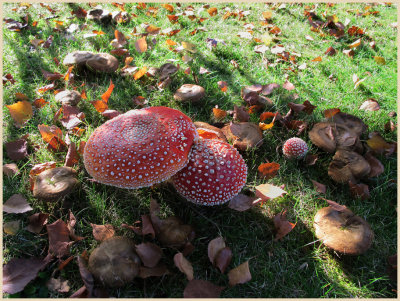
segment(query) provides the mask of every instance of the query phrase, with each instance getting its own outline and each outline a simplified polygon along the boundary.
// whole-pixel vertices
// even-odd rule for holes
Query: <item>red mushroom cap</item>
[[[201,139],[193,145],[188,164],[172,178],[174,185],[178,192],[191,202],[203,205],[217,205],[222,204],[233,198],[237,194],[238,194],[246,182],[247,174],[247,166],[244,160],[237,150],[229,144],[217,139]]]
[[[305,141],[299,138],[295,137],[287,140],[284,144],[283,149],[283,153],[287,158],[292,159],[292,158],[299,159],[303,157],[307,154],[308,150],[308,147]]]
[[[119,187],[132,189],[150,186],[168,179],[187,164],[189,153],[193,143],[198,137],[196,129],[190,118],[177,110],[166,107],[151,107],[138,110],[131,110],[108,121],[96,129],[92,134],[86,144],[84,154],[84,162],[86,170],[96,180],[101,183]]]

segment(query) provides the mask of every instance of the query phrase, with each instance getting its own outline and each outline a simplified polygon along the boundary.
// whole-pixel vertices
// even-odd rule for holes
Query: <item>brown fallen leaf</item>
[[[387,132],[391,132],[395,131],[397,126],[393,121],[389,120],[384,126],[385,131]]]
[[[355,41],[349,45],[348,44],[349,48],[355,48],[361,45],[361,39],[359,39]]]
[[[71,210],[69,210],[69,218],[67,222],[67,227],[69,231],[69,234],[72,240],[77,241],[84,239],[84,237],[77,236],[75,233],[75,231],[76,219]]]
[[[189,281],[183,292],[184,298],[219,298],[219,297],[221,293],[225,288],[226,287],[220,287],[215,285],[208,281],[204,280],[196,279],[192,279],[194,280]]]
[[[48,102],[44,99],[42,98],[37,98],[39,99],[35,99],[35,101],[31,104],[34,106],[39,109],[48,104],[50,103]]]
[[[255,192],[257,197],[261,198],[261,202],[273,199],[281,196],[287,192],[279,187],[275,186],[271,184],[262,184],[255,187],[256,191]]]
[[[295,90],[295,87],[292,83],[287,80],[286,80],[284,84],[282,86],[283,88],[289,91],[293,90],[294,88]]]
[[[39,234],[48,221],[49,214],[41,213],[37,213],[28,217],[28,225],[26,229],[31,232],[34,233]]]
[[[261,94],[266,95],[270,95],[274,90],[275,89],[280,88],[280,85],[276,83],[270,83],[272,84],[267,84],[262,86],[262,89]]]
[[[140,258],[142,262],[145,267],[149,267],[151,268],[157,266],[157,265],[163,254],[163,253],[160,247],[152,243],[140,243],[142,244],[136,245],[136,252]]]
[[[136,50],[140,53],[146,52],[148,47],[146,40],[146,38],[144,37],[139,39],[135,42],[134,46],[135,45]]]
[[[369,178],[374,177],[376,177],[380,175],[384,172],[384,167],[382,163],[369,152],[367,152],[364,156],[364,157],[370,166],[371,168],[371,170],[368,176]]]
[[[230,248],[229,247],[225,247],[219,251],[215,259],[215,266],[222,272],[220,273],[225,273],[226,269],[229,265],[231,261],[232,257],[232,252]]]
[[[331,118],[338,113],[342,111],[338,108],[331,108],[333,109],[328,109],[324,111],[324,114],[325,118]]]
[[[391,155],[396,149],[396,144],[390,143],[388,143],[378,132],[374,132],[370,134],[370,138],[367,140],[367,144],[374,154],[380,155],[384,154],[387,156]]]
[[[15,194],[9,198],[3,205],[3,211],[7,213],[24,213],[33,210],[33,209],[28,203],[25,197],[21,194]]]
[[[184,273],[189,281],[193,280],[194,279],[193,272],[193,268],[191,263],[184,257],[182,253],[178,252],[180,253],[175,254],[174,259],[175,266],[183,273]]]
[[[217,237],[209,242],[208,247],[208,256],[210,261],[214,266],[218,254],[222,249],[226,247],[224,239],[221,237]]]
[[[20,172],[17,165],[14,163],[10,163],[8,164],[4,164],[3,167],[3,174],[9,177],[12,177],[20,173]]]
[[[228,86],[228,84],[224,81],[218,81],[218,83],[217,83],[219,88],[220,88],[222,92],[227,92]]]
[[[62,138],[63,135],[61,129],[60,130],[57,126],[51,125],[53,126],[49,126],[42,124],[37,126],[39,127],[38,128],[44,141],[49,144],[49,147],[53,150],[58,151],[62,151],[65,147],[66,149],[66,144]]]
[[[240,122],[248,122],[250,118],[250,114],[246,111],[244,106],[237,107],[239,106],[234,105],[234,111],[233,118],[236,120]]]
[[[216,7],[210,7],[212,8],[208,8],[207,11],[212,18],[214,16],[217,15],[218,11]]]
[[[291,232],[296,225],[296,223],[294,224],[286,220],[286,210],[274,216],[274,225],[277,231],[277,233],[275,237],[274,241],[280,240],[290,232]]]
[[[363,102],[362,104],[359,108],[360,110],[371,111],[376,111],[380,109],[380,107],[378,103],[375,99],[371,98],[370,98]]]
[[[353,196],[353,197],[362,199],[363,200],[369,199],[370,198],[370,194],[368,185],[362,183],[356,184],[350,181],[349,180],[349,185],[350,191]]]
[[[97,241],[101,242],[105,240],[114,236],[115,232],[114,228],[111,224],[103,225],[91,224],[93,223],[90,224],[93,230],[93,236]]]
[[[23,290],[28,283],[32,280],[36,278],[38,272],[45,268],[50,261],[52,256],[48,256],[44,259],[35,257],[27,258],[12,258],[7,264],[3,265],[3,284],[2,286],[3,292],[10,294],[14,294],[19,292]]]
[[[242,284],[247,282],[251,280],[252,278],[249,268],[249,261],[246,261],[246,262],[233,269],[228,272],[229,284],[230,286],[234,286],[238,284]]]
[[[268,179],[270,179],[276,176],[279,170],[280,166],[280,164],[273,162],[271,163],[265,163],[261,164],[258,168],[258,172],[259,176],[267,180]]]
[[[20,128],[21,127],[33,116],[32,104],[27,101],[18,101],[18,102],[11,105],[6,105],[10,113],[10,114],[14,121],[16,126]]]
[[[320,193],[325,194],[326,192],[326,185],[325,185],[313,180],[311,180],[316,191]]]
[[[151,277],[160,277],[166,275],[170,273],[168,269],[165,264],[164,264],[161,263],[156,266],[152,268],[141,266],[140,269],[138,278],[139,277],[143,279]]]
[[[16,161],[24,159],[28,154],[27,150],[28,144],[26,140],[24,139],[19,139],[17,140],[5,143],[6,152],[8,157],[12,160]]]
[[[325,52],[326,55],[330,56],[334,56],[337,52],[332,46],[328,48]]]
[[[70,289],[69,282],[68,280],[64,280],[61,278],[51,278],[47,281],[46,286],[50,291],[53,291],[61,293],[65,293],[69,292]]]
[[[72,243],[69,236],[69,230],[66,223],[60,219],[55,222],[51,224],[46,226],[48,234],[49,244],[49,253],[58,258],[65,256],[70,254],[70,247]]]
[[[3,224],[3,229],[4,233],[8,234],[9,235],[16,235],[18,232],[20,228],[20,224],[21,224],[19,220],[15,220],[17,221],[10,221]]]
[[[239,193],[241,194],[236,195],[229,203],[228,207],[234,210],[239,211],[245,211],[251,208],[252,207],[254,202],[257,198],[256,197],[252,197]]]
[[[227,116],[227,112],[218,108],[213,108],[212,111],[213,115],[215,119],[215,120],[219,121],[223,119]]]

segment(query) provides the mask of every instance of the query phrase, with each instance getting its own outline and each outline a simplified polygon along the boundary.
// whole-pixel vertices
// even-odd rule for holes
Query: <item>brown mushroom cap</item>
[[[56,101],[61,103],[64,105],[76,106],[81,100],[81,96],[79,92],[74,90],[66,90],[60,92],[55,95],[55,99]]]
[[[346,183],[351,180],[351,181],[355,182],[356,180],[368,175],[371,168],[369,164],[364,157],[355,152],[348,151],[344,150],[339,150],[334,154],[333,160],[330,164],[328,168],[328,175],[335,181],[341,183]]]
[[[346,126],[351,130],[358,136],[361,136],[367,129],[367,127],[363,121],[359,118],[353,115],[341,112],[339,112],[332,117],[332,121],[337,124],[342,124]]]
[[[92,273],[96,280],[100,281],[104,285],[110,287],[120,287],[132,281],[139,273],[140,266],[141,262],[139,257],[135,251],[135,245],[133,241],[127,237],[115,236],[104,241],[92,252],[89,258],[88,267],[89,271]]]
[[[244,151],[248,149],[253,147],[262,145],[263,134],[258,125],[258,124],[250,122],[240,122],[238,123],[232,123],[227,125],[222,128],[222,132],[224,133],[226,137],[229,141],[233,141],[233,146],[238,149]]]
[[[197,102],[205,96],[205,93],[204,88],[198,85],[190,84],[184,84],[175,92],[174,97],[175,100],[185,102]]]
[[[188,242],[194,237],[194,231],[191,225],[184,224],[181,220],[174,216],[173,216],[161,221],[159,226],[156,226],[157,235],[157,239],[160,241],[163,246],[179,248],[183,246]]]
[[[166,107],[150,107],[138,110],[133,110],[109,120],[94,131],[87,142],[84,151],[84,160],[85,168],[92,177],[101,183],[119,187],[133,189],[150,186],[165,181],[184,167],[188,161],[188,156],[194,141],[199,138],[195,127],[189,117],[177,110]]]
[[[328,152],[331,153],[335,152],[336,149],[354,150],[358,152],[362,152],[363,148],[358,135],[344,124],[340,124],[324,122],[319,122],[321,123],[316,123],[312,129],[309,133],[309,137],[312,142],[319,147]]]
[[[324,245],[337,251],[344,254],[354,255],[358,255],[363,253],[371,246],[374,235],[368,223],[360,217],[355,215],[352,211],[346,208],[342,211],[338,211],[330,207],[324,207],[317,212],[314,219],[314,225],[317,238],[321,240]]]
[[[115,72],[118,68],[119,63],[117,59],[115,57],[110,54],[106,53],[97,53],[99,54],[95,54],[86,61],[86,65],[91,69],[95,71],[100,72],[110,73]]]
[[[50,169],[44,171],[37,176],[35,180],[33,192],[34,197],[46,201],[56,201],[60,198],[70,193],[76,187],[79,182],[76,178],[77,172],[73,169],[69,167],[64,166]]]
[[[64,58],[63,63],[63,64],[67,66],[71,65],[75,65],[82,66],[86,64],[86,61],[94,55],[94,53],[87,51],[77,51],[70,53]]]

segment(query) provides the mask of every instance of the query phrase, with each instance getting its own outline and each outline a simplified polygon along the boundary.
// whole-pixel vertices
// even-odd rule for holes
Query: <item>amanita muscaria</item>
[[[177,110],[166,107],[152,107],[139,110],[131,110],[108,121],[96,129],[92,134],[86,144],[84,154],[84,163],[87,171],[98,182],[119,187],[132,189],[151,186],[168,179],[179,171],[187,164],[188,158],[193,142],[197,140],[198,136],[195,126],[189,117]]]
[[[212,205],[219,205],[228,201],[241,191],[246,182],[247,174],[247,166],[243,158],[233,146],[218,139],[200,139],[193,145],[188,164],[172,178],[174,186],[180,194],[190,201],[198,204],[211,206]]]

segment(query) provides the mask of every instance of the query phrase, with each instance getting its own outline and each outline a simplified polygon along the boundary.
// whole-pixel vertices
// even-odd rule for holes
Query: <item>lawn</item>
[[[27,230],[29,216],[39,213],[49,214],[47,225],[60,221],[68,222],[71,211],[76,219],[75,234],[85,238],[70,245],[70,254],[51,261],[21,291],[4,297],[67,298],[83,286],[77,258],[86,251],[89,255],[100,243],[94,238],[92,225],[112,225],[116,235],[130,237],[137,243],[150,242],[161,246],[159,240],[137,234],[121,225],[132,225],[149,213],[151,198],[159,202],[162,218],[175,216],[193,227],[196,235],[192,242],[194,250],[185,257],[192,264],[194,277],[224,288],[220,297],[229,298],[397,298],[397,284],[388,274],[388,258],[397,253],[397,151],[388,156],[375,154],[385,169],[381,175],[361,180],[369,187],[369,198],[354,197],[347,184],[337,184],[328,175],[328,168],[333,156],[312,143],[308,135],[314,124],[324,120],[324,111],[335,108],[362,119],[369,128],[360,139],[365,147],[371,133],[378,131],[386,142],[397,142],[397,129],[386,126],[391,120],[396,126],[397,96],[397,4],[336,4],[192,3],[171,3],[170,7],[160,3],[132,4],[98,4],[103,9],[112,12],[127,12],[128,21],[97,21],[81,14],[96,7],[94,3],[65,3],[27,4],[7,3],[3,8],[3,164],[16,163],[20,172],[10,176],[3,175],[3,203],[15,194],[22,194],[33,210],[22,213],[3,213],[3,265],[13,258],[44,258],[49,250],[48,227],[37,234]],[[64,166],[67,150],[51,151],[39,131],[38,125],[56,126],[77,146],[88,140],[92,132],[108,119],[90,103],[102,98],[112,82],[115,86],[108,98],[108,109],[122,113],[142,107],[141,101],[146,100],[145,106],[166,106],[180,110],[194,121],[208,122],[219,127],[236,121],[231,113],[235,106],[251,109],[250,121],[259,124],[261,112],[278,112],[285,117],[290,105],[308,102],[317,107],[308,115],[304,110],[296,113],[293,118],[307,123],[307,128],[298,135],[298,129],[288,129],[278,122],[262,132],[262,144],[240,152],[248,167],[247,183],[242,191],[253,196],[257,186],[266,183],[283,187],[287,194],[258,204],[245,211],[235,211],[226,205],[207,207],[192,204],[179,195],[170,182],[131,191],[94,182],[85,169],[82,158],[72,167],[78,172],[79,187],[60,201],[46,203],[34,197],[30,189],[29,174],[35,165],[53,161],[59,166]],[[373,245],[361,256],[344,255],[327,248],[316,238],[313,222],[316,211],[328,205],[327,199],[346,206],[369,223],[374,233]],[[162,246],[162,261],[171,273],[160,277],[138,278],[122,288],[106,290],[110,296],[142,298],[182,298],[189,279],[173,264],[177,249]],[[73,68],[68,80],[68,67],[62,63],[67,54],[79,50],[97,53],[115,53],[112,42],[116,29],[126,37],[125,52],[115,54],[119,63],[117,71],[109,73]],[[83,130],[79,136],[54,117],[62,105],[55,100],[55,93],[63,89],[75,90],[86,95],[77,106],[85,115],[78,127]],[[221,236],[232,252],[232,260],[224,274],[211,265],[207,253],[209,241]],[[311,165],[304,160],[289,160],[284,157],[281,150],[284,142],[295,135],[306,141],[310,153],[319,159]],[[269,102],[257,112],[242,98],[244,86],[280,84],[268,96]],[[199,104],[174,100],[174,92],[184,84],[196,84],[204,87],[205,95]],[[33,105],[33,115],[19,128],[6,106],[24,100]],[[166,62],[180,67],[168,82],[160,83],[158,77],[148,73],[140,77],[137,72],[161,67]],[[248,261],[251,280],[230,287],[227,272]],[[280,240],[276,240],[275,216],[284,210],[295,228]],[[23,137],[27,142],[27,155],[20,160],[11,160],[5,144]],[[263,179],[257,170],[261,163],[274,162],[281,164],[277,175],[270,179]],[[68,288],[63,292],[46,285],[50,278],[61,278],[68,281]],[[129,77],[121,74],[127,56],[133,58],[129,65],[138,67]],[[364,110],[359,107],[370,98],[379,104],[379,110]],[[326,184],[326,193],[317,192],[311,180]],[[41,70],[63,75],[57,79],[48,81]],[[218,121],[212,110],[217,107],[227,115]],[[136,41],[145,38],[148,48],[141,52]],[[59,264],[71,256],[73,260],[59,270]],[[38,98],[48,103],[40,107]]]

